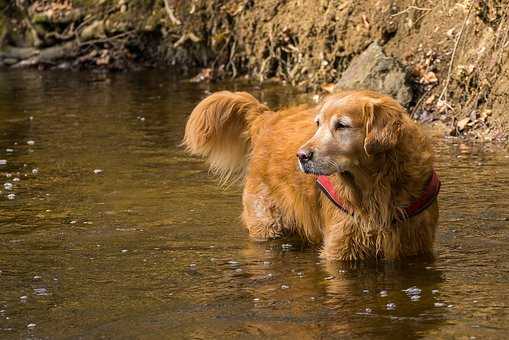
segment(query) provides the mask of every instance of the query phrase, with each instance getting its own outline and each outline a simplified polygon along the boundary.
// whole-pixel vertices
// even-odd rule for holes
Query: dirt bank
[[[410,97],[407,106],[414,116],[424,121],[439,121],[446,125],[451,135],[468,134],[484,140],[507,140],[509,117],[505,109],[509,100],[509,0],[462,1],[378,0],[353,1],[343,0],[281,0],[210,1],[202,0],[94,1],[90,0],[58,1],[0,0],[0,37],[1,41],[0,64],[10,67],[89,67],[122,70],[140,66],[157,66],[170,65],[185,70],[204,68],[201,79],[247,76],[258,81],[276,78],[305,90],[320,91],[331,89],[354,59],[375,42],[407,72]]]

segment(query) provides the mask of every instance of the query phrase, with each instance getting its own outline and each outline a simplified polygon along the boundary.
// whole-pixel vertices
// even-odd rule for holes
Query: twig
[[[130,31],[118,34],[117,35],[105,38],[87,41],[85,42],[79,43],[79,47],[83,46],[96,44],[99,43],[103,43],[115,40],[116,39],[121,38],[125,36],[127,36],[135,32],[132,30]]]
[[[232,71],[232,79],[235,79],[237,75],[237,71],[235,66],[234,57],[236,46],[236,40],[234,40],[230,51],[230,55],[228,65],[231,65]]]
[[[395,14],[391,15],[391,17],[395,17],[405,13],[412,9],[420,11],[430,11],[433,9],[431,8],[424,8],[413,6],[409,6],[408,8],[402,11]]]
[[[438,99],[439,102],[443,100],[445,101],[447,97],[446,93],[450,82],[452,71],[458,46],[460,41],[462,37],[469,17],[474,4],[473,0],[471,4],[470,4],[468,12],[463,22],[461,29],[455,42],[449,65],[447,79],[446,77],[446,82],[442,91]]]
[[[165,9],[170,19],[174,24],[178,26],[181,25],[181,21],[174,16],[173,10],[170,5],[169,2],[169,0],[164,0]]]
[[[195,43],[196,43],[202,40],[193,33],[191,31],[190,33],[186,33],[181,36],[173,45],[174,48],[176,48],[183,44],[188,40],[190,40]]]
[[[420,106],[424,100],[425,99],[427,98],[429,94],[433,89],[436,86],[431,86],[420,98],[417,102],[412,111],[411,116],[415,118],[415,113],[416,115],[417,111],[420,107]]]

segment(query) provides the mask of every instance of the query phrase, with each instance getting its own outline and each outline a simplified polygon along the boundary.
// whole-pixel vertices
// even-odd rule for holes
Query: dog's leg
[[[268,187],[264,184],[250,179],[248,178],[244,189],[243,198],[243,210],[242,219],[249,232],[251,238],[258,241],[264,241],[270,239],[278,238],[283,236],[283,225],[282,216],[280,211],[271,197]]]
[[[346,221],[341,222],[332,224],[327,226],[324,235],[324,243],[321,252],[321,257],[330,261],[345,261],[362,260],[376,257],[376,237],[374,237],[368,233],[361,233],[355,225]]]

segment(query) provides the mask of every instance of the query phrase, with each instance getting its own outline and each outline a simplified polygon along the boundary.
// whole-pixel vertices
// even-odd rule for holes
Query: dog
[[[206,158],[212,169],[225,184],[239,178],[244,182],[242,220],[252,238],[260,241],[292,235],[298,235],[310,243],[321,246],[320,256],[328,261],[350,261],[379,259],[396,260],[416,256],[432,256],[439,214],[437,198],[441,183],[433,167],[433,150],[429,139],[418,124],[411,119],[403,107],[392,98],[372,91],[348,91],[328,95],[317,106],[299,106],[274,112],[247,92],[220,91],[208,96],[195,107],[187,121],[183,143],[188,153]]]

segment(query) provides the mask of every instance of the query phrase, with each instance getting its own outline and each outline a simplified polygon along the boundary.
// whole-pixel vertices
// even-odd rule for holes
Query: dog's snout
[[[304,150],[302,149],[297,152],[297,156],[301,162],[306,162],[311,160],[313,156],[313,151],[309,150]]]

